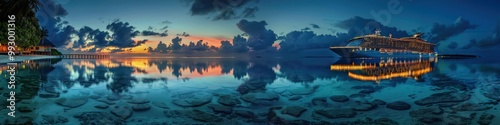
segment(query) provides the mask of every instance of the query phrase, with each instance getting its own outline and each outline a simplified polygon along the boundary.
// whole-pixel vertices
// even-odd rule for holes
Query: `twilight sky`
[[[273,31],[278,36],[282,36],[293,31],[311,31],[317,34],[332,34],[349,32],[347,27],[364,27],[365,22],[349,20],[357,16],[363,19],[372,19],[388,27],[393,27],[411,34],[417,31],[436,35],[436,39],[430,38],[440,45],[439,49],[443,51],[477,51],[469,48],[459,49],[474,43],[481,43],[481,39],[492,39],[493,43],[487,44],[498,45],[498,40],[495,27],[499,27],[500,14],[499,2],[492,0],[477,1],[463,0],[383,0],[379,1],[363,0],[356,0],[350,1],[338,0],[229,0],[229,4],[223,0],[122,0],[118,1],[112,0],[42,0],[44,6],[38,13],[38,17],[42,26],[49,27],[49,38],[60,48],[71,48],[65,51],[78,49],[85,51],[96,47],[105,48],[112,43],[106,45],[95,42],[99,35],[111,35],[120,33],[125,34],[116,36],[114,45],[111,49],[133,49],[129,52],[142,53],[146,47],[156,47],[159,41],[168,43],[179,34],[186,33],[190,36],[183,37],[182,43],[187,44],[191,41],[195,42],[201,39],[210,45],[219,46],[222,39],[232,41],[234,36],[245,33],[236,24],[243,19],[250,21],[266,21],[265,28]],[[126,41],[130,38],[136,42],[132,44],[122,44],[120,40]],[[89,34],[95,35],[86,39],[79,39]],[[454,47],[450,43],[457,44],[458,47]],[[107,52],[108,48],[100,51]],[[384,14],[390,14],[388,18]],[[477,42],[471,42],[474,38]],[[274,43],[279,44],[279,40]]]

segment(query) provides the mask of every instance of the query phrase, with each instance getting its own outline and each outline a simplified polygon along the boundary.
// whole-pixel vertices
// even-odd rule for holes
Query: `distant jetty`
[[[478,58],[481,56],[474,55],[458,54],[442,54],[438,55],[438,58],[449,59],[461,59],[474,58]]]

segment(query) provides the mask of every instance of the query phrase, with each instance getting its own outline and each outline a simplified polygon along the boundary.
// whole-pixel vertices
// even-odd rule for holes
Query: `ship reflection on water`
[[[378,59],[348,59],[341,60],[337,63],[330,66],[331,71],[347,71],[349,77],[357,80],[368,81],[375,81],[378,83],[382,80],[397,78],[413,78],[418,81],[421,77],[421,76],[432,71],[435,63],[439,60],[436,58],[382,58]]]

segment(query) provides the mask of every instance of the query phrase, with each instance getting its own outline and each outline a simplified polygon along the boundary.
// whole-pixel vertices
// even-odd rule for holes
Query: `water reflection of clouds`
[[[310,62],[298,60],[254,60],[250,61],[246,60],[230,59],[145,59],[136,58],[132,59],[115,59],[93,60],[64,60],[58,67],[65,70],[63,75],[58,77],[68,77],[60,79],[67,79],[71,81],[79,82],[83,86],[89,86],[103,82],[112,86],[119,83],[125,87],[130,87],[131,83],[138,82],[145,83],[149,83],[163,79],[168,79],[173,80],[177,79],[184,80],[206,77],[216,77],[224,75],[232,75],[234,79],[240,79],[245,78],[243,83],[250,83],[255,86],[264,86],[273,82],[278,77],[284,78],[292,82],[300,82],[305,83],[312,82],[317,79],[328,79],[334,77],[334,73],[327,68],[329,61],[322,63],[310,64]]]
[[[73,65],[64,65],[65,69],[67,69],[69,72],[69,79],[75,81],[73,80],[77,80],[80,76],[80,74],[76,71],[78,70],[73,69]]]
[[[76,83],[84,87],[101,84],[106,84],[109,90],[116,92],[126,92],[136,84],[165,84],[168,82],[175,83],[172,85],[179,85],[176,83],[182,83],[193,84],[199,81],[194,79],[203,79],[208,82],[215,83],[219,81],[230,81],[237,82],[238,86],[237,88],[240,93],[246,93],[252,91],[259,91],[263,90],[278,79],[283,79],[290,83],[302,83],[306,84],[314,82],[318,80],[327,80],[334,79],[337,81],[358,81],[345,71],[331,71],[332,64],[341,64],[346,62],[332,59],[254,59],[250,60],[240,59],[160,59],[135,58],[131,59],[114,59],[92,60],[64,60],[56,66],[58,74],[57,78],[69,87]],[[426,64],[418,63],[411,63],[413,60],[406,60],[406,63],[402,63],[402,69],[428,67],[432,65],[427,65],[428,60],[420,61]],[[374,70],[387,70],[391,68],[390,62],[382,66],[386,68],[377,67],[360,72],[352,71],[353,73],[373,75]],[[405,81],[405,79],[395,78],[389,80],[392,82]],[[463,65],[458,65],[446,66],[446,68],[463,67]],[[372,65],[381,65],[380,60]],[[398,76],[403,76],[408,71],[404,71]],[[478,69],[475,65],[473,69]],[[416,74],[418,70],[413,70]],[[360,62],[368,62],[364,60]],[[427,71],[419,75],[425,74]],[[352,62],[347,63],[352,65]],[[487,71],[489,70],[481,69]]]

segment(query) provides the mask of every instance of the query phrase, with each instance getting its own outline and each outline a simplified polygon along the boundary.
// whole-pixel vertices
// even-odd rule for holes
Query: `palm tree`
[[[48,36],[48,30],[44,27],[43,26],[41,32],[40,37],[43,39]]]
[[[36,13],[42,5],[39,0],[0,0],[0,17],[7,17],[7,15],[14,14],[16,18],[16,24],[20,24],[19,25],[20,29],[16,31],[16,35],[20,35],[18,41],[22,41],[18,46],[24,49],[27,47],[37,45],[40,40],[40,38],[48,35],[47,33],[43,34],[44,33],[40,26],[37,18],[36,17]],[[0,18],[0,22],[7,22],[8,18]],[[0,38],[2,38],[5,36],[1,36]],[[16,25],[17,29],[18,25]]]
[[[17,0],[10,5],[12,5],[10,9],[12,11],[17,11],[17,15],[20,15],[24,17],[29,16],[35,16],[36,12],[39,10],[39,6],[42,6],[41,2],[38,0]]]

